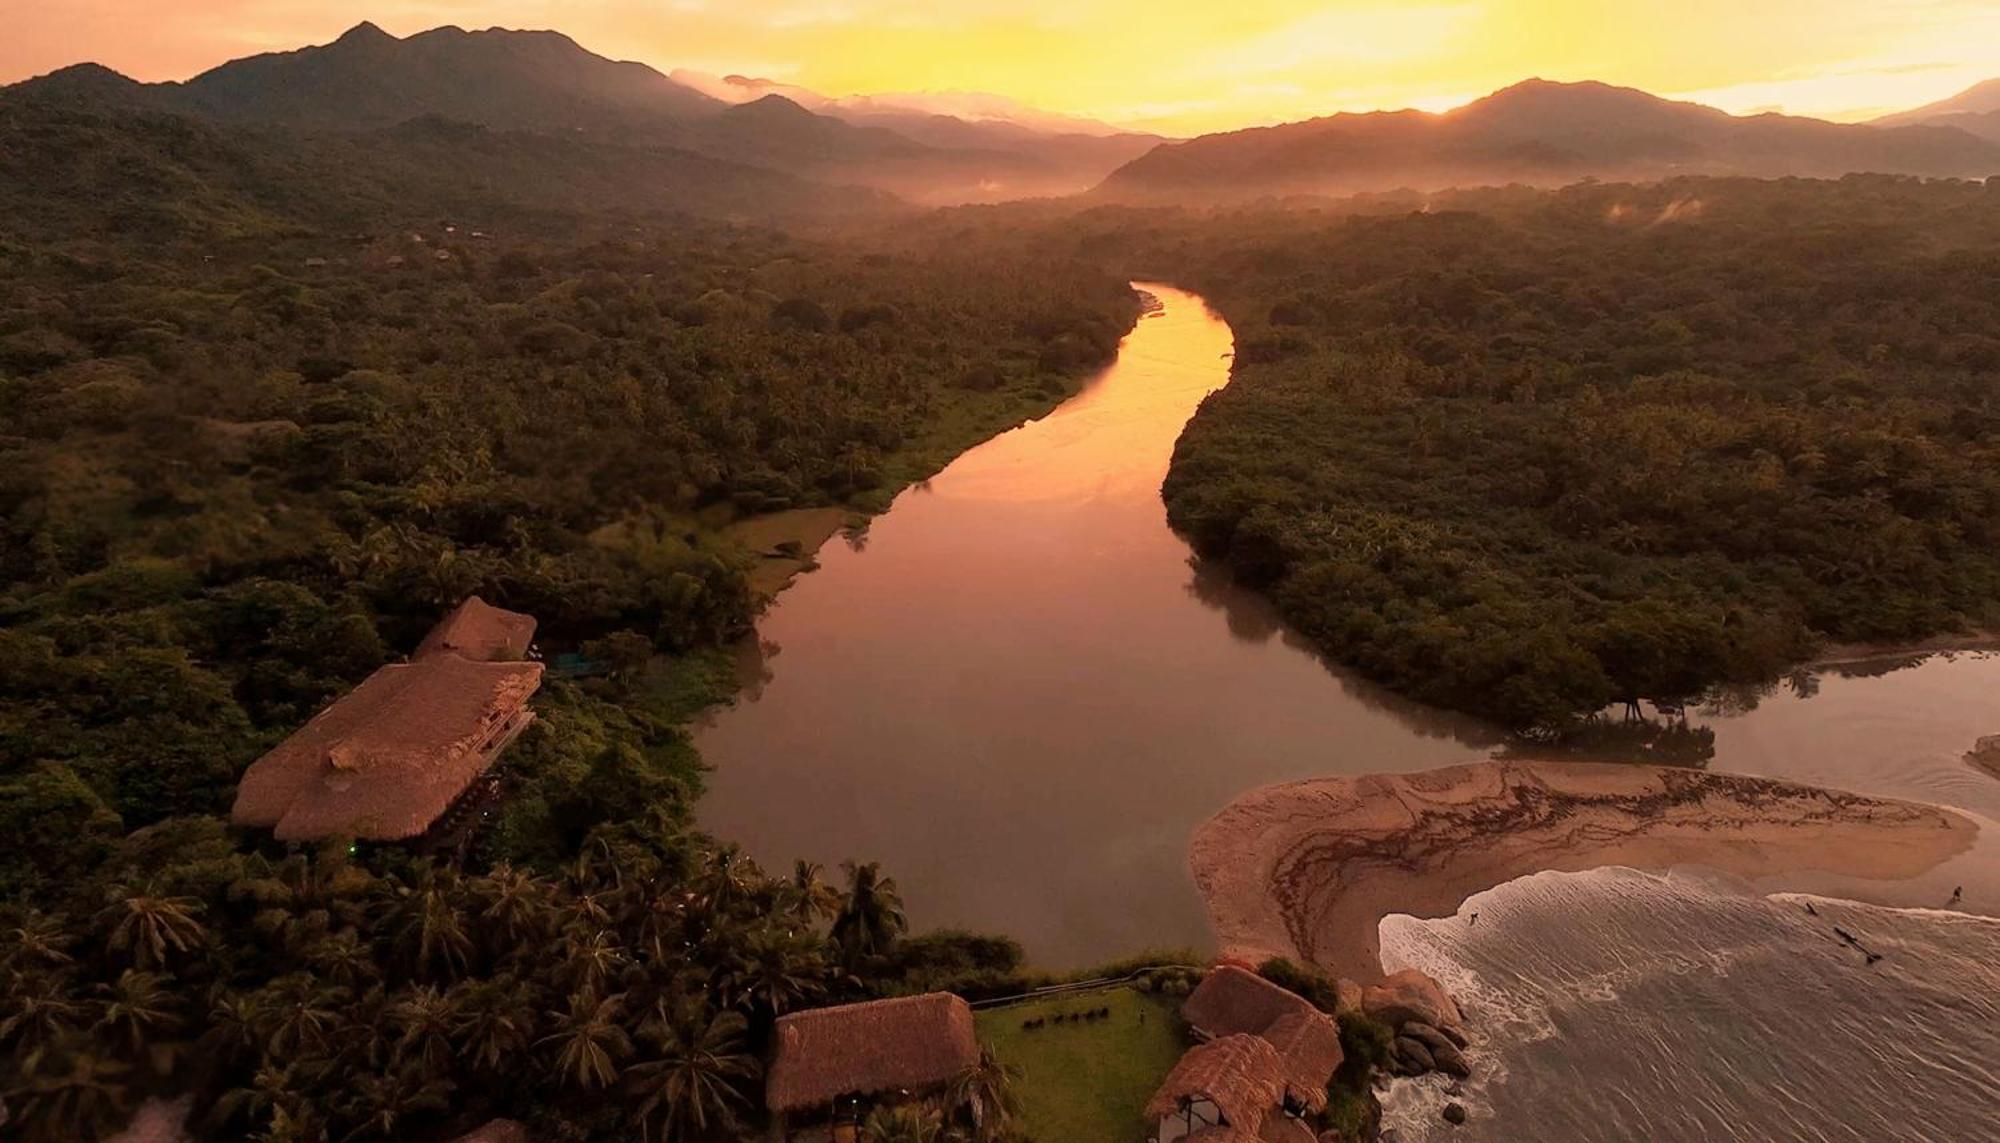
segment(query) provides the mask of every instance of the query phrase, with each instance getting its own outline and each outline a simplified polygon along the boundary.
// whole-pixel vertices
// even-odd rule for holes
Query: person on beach
[[[1947,908],[1956,906],[1962,901],[1962,886],[1956,886],[1947,904]]]

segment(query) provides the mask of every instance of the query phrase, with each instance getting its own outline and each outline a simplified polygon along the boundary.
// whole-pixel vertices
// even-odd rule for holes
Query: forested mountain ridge
[[[400,226],[454,214],[483,229],[534,225],[553,215],[605,226],[612,212],[656,220],[677,215],[797,223],[877,216],[904,208],[886,194],[860,188],[827,186],[788,174],[678,149],[634,146],[518,131],[501,131],[429,117],[373,131],[306,136],[280,130],[222,126],[201,119],[148,109],[117,98],[115,87],[94,94],[6,89],[0,98],[0,202],[12,216],[4,231],[17,238],[67,242],[95,235],[113,250],[138,237],[170,242],[215,242],[302,231],[380,236]]]
[[[95,65],[78,65],[0,90],[15,94],[189,116],[233,127],[284,131],[311,138],[368,136],[414,120],[435,119],[563,139],[573,146],[612,147],[674,159],[689,153],[781,172],[836,187],[866,186],[924,203],[948,203],[1080,191],[1132,152],[1038,132],[1013,133],[1004,144],[968,123],[958,131],[928,130],[924,142],[899,133],[892,122],[853,123],[806,109],[780,95],[744,107],[714,99],[645,65],[604,59],[557,32],[444,27],[398,39],[365,22],[329,44],[233,60],[180,83],[142,84]]]
[[[1781,115],[1739,117],[1696,104],[1668,101],[1639,91],[1596,83],[1554,83],[1532,79],[1444,114],[1405,111],[1341,114],[1303,122],[1224,133],[1163,145],[1115,171],[1093,195],[1110,201],[1195,203],[1306,195],[1339,195],[1404,187],[1419,189],[1515,183],[1558,185],[1589,177],[1626,180],[1694,174],[1829,177],[1860,171],[1974,178],[2000,172],[2000,145],[1952,128],[1848,125]]]

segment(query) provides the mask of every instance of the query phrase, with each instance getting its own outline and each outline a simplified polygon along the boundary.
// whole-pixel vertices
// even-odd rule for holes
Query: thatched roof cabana
[[[1259,1036],[1276,1048],[1284,1068],[1287,1097],[1295,1104],[1316,1113],[1327,1105],[1327,1084],[1344,1059],[1337,1022],[1321,1011],[1310,1009],[1289,1013],[1280,1017]]]
[[[538,624],[532,616],[491,606],[477,596],[470,596],[438,623],[418,647],[414,658],[423,659],[447,651],[475,661],[513,661],[525,658]]]
[[[1217,1038],[1240,1033],[1261,1034],[1281,1017],[1298,1011],[1316,1011],[1308,1001],[1253,972],[1235,965],[1221,964],[1210,970],[1182,1006],[1182,1014],[1196,1034],[1204,1038]]]
[[[1253,1139],[1267,1116],[1277,1111],[1282,1101],[1285,1086],[1283,1065],[1274,1046],[1258,1036],[1239,1034],[1215,1039],[1191,1049],[1181,1057],[1145,1108],[1149,1120],[1180,1114],[1191,1104],[1206,1101],[1221,1113],[1222,1125]]]
[[[1182,1063],[1215,1044],[1253,1038],[1271,1049],[1276,1065],[1277,1093],[1264,1110],[1267,1115],[1287,1105],[1295,1111],[1317,1112],[1327,1104],[1327,1084],[1344,1059],[1337,1022],[1302,997],[1234,964],[1218,966],[1211,970],[1182,1006],[1182,1013],[1197,1037],[1209,1042],[1190,1051]],[[1229,1122],[1242,1127],[1233,1113]]]
[[[797,1012],[781,1018],[776,1024],[773,1059],[767,1075],[766,1100],[772,1112],[787,1113],[825,1106],[844,1096],[919,1091],[941,1087],[978,1062],[979,1052],[971,1010],[964,1000],[950,993],[933,993]]]
[[[278,839],[307,840],[338,835],[374,840],[400,840],[423,833],[534,717],[526,706],[544,671],[540,663],[476,662],[445,652],[412,663],[383,667],[249,767],[239,785],[231,817],[239,825],[272,828]]]

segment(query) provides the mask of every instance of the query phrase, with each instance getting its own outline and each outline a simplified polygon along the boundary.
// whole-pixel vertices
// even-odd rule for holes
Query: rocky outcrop
[[[1435,1070],[1435,1059],[1425,1044],[1411,1037],[1398,1035],[1392,1043],[1392,1056],[1399,1070],[1407,1074],[1420,1074]]]
[[[1983,736],[1977,741],[1973,749],[1966,754],[1966,760],[1974,766],[2000,779],[2000,734]]]
[[[1435,980],[1415,969],[1404,969],[1386,976],[1378,983],[1362,990],[1362,1007],[1367,1016],[1393,1028],[1400,1029],[1403,1025],[1413,1023],[1425,1025],[1433,1029],[1460,1028],[1464,1019],[1457,1005]]]

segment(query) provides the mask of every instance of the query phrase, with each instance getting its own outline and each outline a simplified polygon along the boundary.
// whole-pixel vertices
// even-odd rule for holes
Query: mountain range
[[[871,108],[823,115],[774,90],[748,100],[720,100],[645,65],[606,59],[557,32],[443,27],[400,39],[365,21],[329,44],[232,61],[178,83],[141,84],[94,65],[79,65],[15,87],[78,94],[224,123],[320,132],[377,130],[427,116],[500,130],[569,134],[618,145],[676,149],[828,183],[870,187],[929,205],[1066,194],[1087,189],[1111,170],[1159,141],[1154,135],[1090,134]]]
[[[1883,117],[1874,121],[1878,126],[1901,126],[1920,125],[1957,128],[2000,143],[2000,78],[1981,83],[1948,99],[1911,110]]]
[[[1855,172],[1982,178],[2000,173],[2000,143],[1952,125],[1858,125],[1773,114],[1738,117],[1713,108],[1595,82],[1568,83],[1531,79],[1449,112],[1400,111],[1340,114],[1301,122],[1217,134],[1162,145],[1112,173],[1096,194],[1121,201],[1230,201],[1303,195],[1334,195],[1405,187],[1424,190],[1471,184],[1560,184],[1583,178],[1646,180],[1679,175],[1836,177]]]
[[[257,152],[265,168],[302,171],[349,189],[351,202],[396,197],[396,186],[423,187],[437,203],[482,194],[536,209],[560,208],[571,193],[599,204],[752,217],[840,217],[892,208],[895,199],[931,206],[1083,193],[1111,201],[1199,203],[1492,183],[1558,184],[1588,177],[1640,180],[1685,174],[1834,177],[1859,171],[1950,177],[2000,174],[2000,80],[1866,126],[1771,114],[1744,116],[1599,83],[1523,82],[1453,111],[1351,113],[1175,141],[973,93],[924,93],[837,98],[765,79],[658,70],[593,54],[559,32],[445,27],[399,39],[366,22],[328,44],[231,61],[182,82],[142,83],[87,63],[0,89],[0,148],[35,149],[78,182],[97,160],[46,146],[49,139],[123,133],[115,150],[169,182],[224,178],[220,168],[193,173],[179,151],[147,150],[145,131],[206,140],[201,155]],[[37,171],[18,168],[6,178],[33,181]]]

